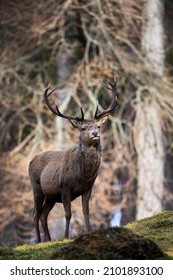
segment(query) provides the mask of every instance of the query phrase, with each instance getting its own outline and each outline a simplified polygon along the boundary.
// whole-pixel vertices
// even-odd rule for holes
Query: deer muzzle
[[[99,134],[98,130],[94,129],[96,130],[92,130],[90,134],[90,138],[95,140],[100,138],[100,134]]]

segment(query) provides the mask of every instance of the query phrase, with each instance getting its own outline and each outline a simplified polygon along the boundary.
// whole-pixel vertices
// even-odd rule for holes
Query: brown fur
[[[34,216],[35,227],[36,229],[37,242],[41,241],[39,229],[39,220],[41,220],[44,233],[44,240],[47,241],[51,240],[47,223],[47,217],[56,202],[62,202],[65,210],[66,224],[65,237],[69,237],[69,225],[71,217],[71,201],[77,197],[82,195],[82,200],[83,212],[88,233],[90,231],[89,214],[89,200],[93,184],[97,176],[100,164],[101,156],[101,148],[99,126],[108,118],[108,114],[99,120],[85,121],[87,120],[71,122],[74,126],[80,130],[80,137],[78,146],[63,152],[53,151],[48,151],[36,156],[30,163],[29,168],[29,175],[33,190],[35,207]]]

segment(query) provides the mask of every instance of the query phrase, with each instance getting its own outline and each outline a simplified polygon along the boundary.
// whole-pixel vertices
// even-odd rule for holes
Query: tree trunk
[[[138,179],[137,202],[137,207],[136,218],[138,219],[150,216],[161,211],[162,207],[164,173],[164,151],[162,139],[162,132],[156,104],[144,101],[146,102],[142,102],[138,105],[135,124],[136,133],[135,140],[135,144],[138,158],[137,162],[138,168]]]
[[[150,72],[153,72],[160,76],[164,75],[163,74],[164,68],[164,32],[163,27],[164,5],[164,1],[162,0],[146,0],[145,3],[144,20],[142,36],[142,48],[145,58],[146,56],[146,61],[150,65],[148,65]]]
[[[134,138],[135,146],[137,151],[138,183],[137,197],[136,218],[138,219],[152,215],[162,210],[162,204],[164,188],[164,151],[162,130],[158,112],[158,107],[152,96],[154,96],[149,92],[144,97],[144,92],[141,92],[141,99],[143,99],[137,106],[136,119],[134,129]],[[162,76],[164,69],[163,42],[163,16],[164,4],[162,0],[146,0],[145,19],[143,28],[142,49],[146,59],[148,73],[155,73],[156,78]]]

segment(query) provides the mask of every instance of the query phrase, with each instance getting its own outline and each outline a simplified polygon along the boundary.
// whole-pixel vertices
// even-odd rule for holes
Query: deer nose
[[[92,132],[92,136],[95,137],[99,136],[99,134],[97,130],[95,130]]]

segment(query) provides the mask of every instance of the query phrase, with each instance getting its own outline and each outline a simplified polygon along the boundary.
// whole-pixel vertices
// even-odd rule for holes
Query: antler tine
[[[95,119],[98,113],[98,99],[97,102],[95,114]]]
[[[50,95],[56,91],[57,87],[53,89],[53,90],[48,93],[48,91],[50,88],[50,84],[49,84],[44,93],[44,99],[49,109],[56,115],[70,120],[70,119],[74,119],[78,121],[80,121],[84,120],[84,113],[82,107],[80,106],[81,113],[81,117],[72,117],[72,116],[61,113],[59,109],[57,103],[55,108],[53,108],[49,100]]]
[[[111,90],[111,88],[109,87],[104,83],[100,80],[99,80],[101,84],[109,90]],[[106,80],[110,83],[108,79]]]
[[[84,112],[82,106],[80,106],[81,113],[81,117],[79,119],[78,117],[76,118],[80,121],[84,120]]]
[[[48,107],[53,113],[57,115],[58,113],[57,112],[51,105],[48,98],[56,89],[56,88],[51,91],[48,93],[48,91],[50,88],[50,84],[49,84],[44,93],[44,99]]]
[[[95,119],[98,119],[109,113],[114,110],[117,104],[117,96],[116,83],[116,79],[114,76],[114,83],[112,83],[108,80],[107,76],[106,78],[108,82],[111,87],[109,87],[106,85],[101,81],[100,81],[102,85],[112,92],[112,99],[111,103],[108,108],[103,111],[104,112],[98,113],[98,103],[97,105],[95,113]]]

